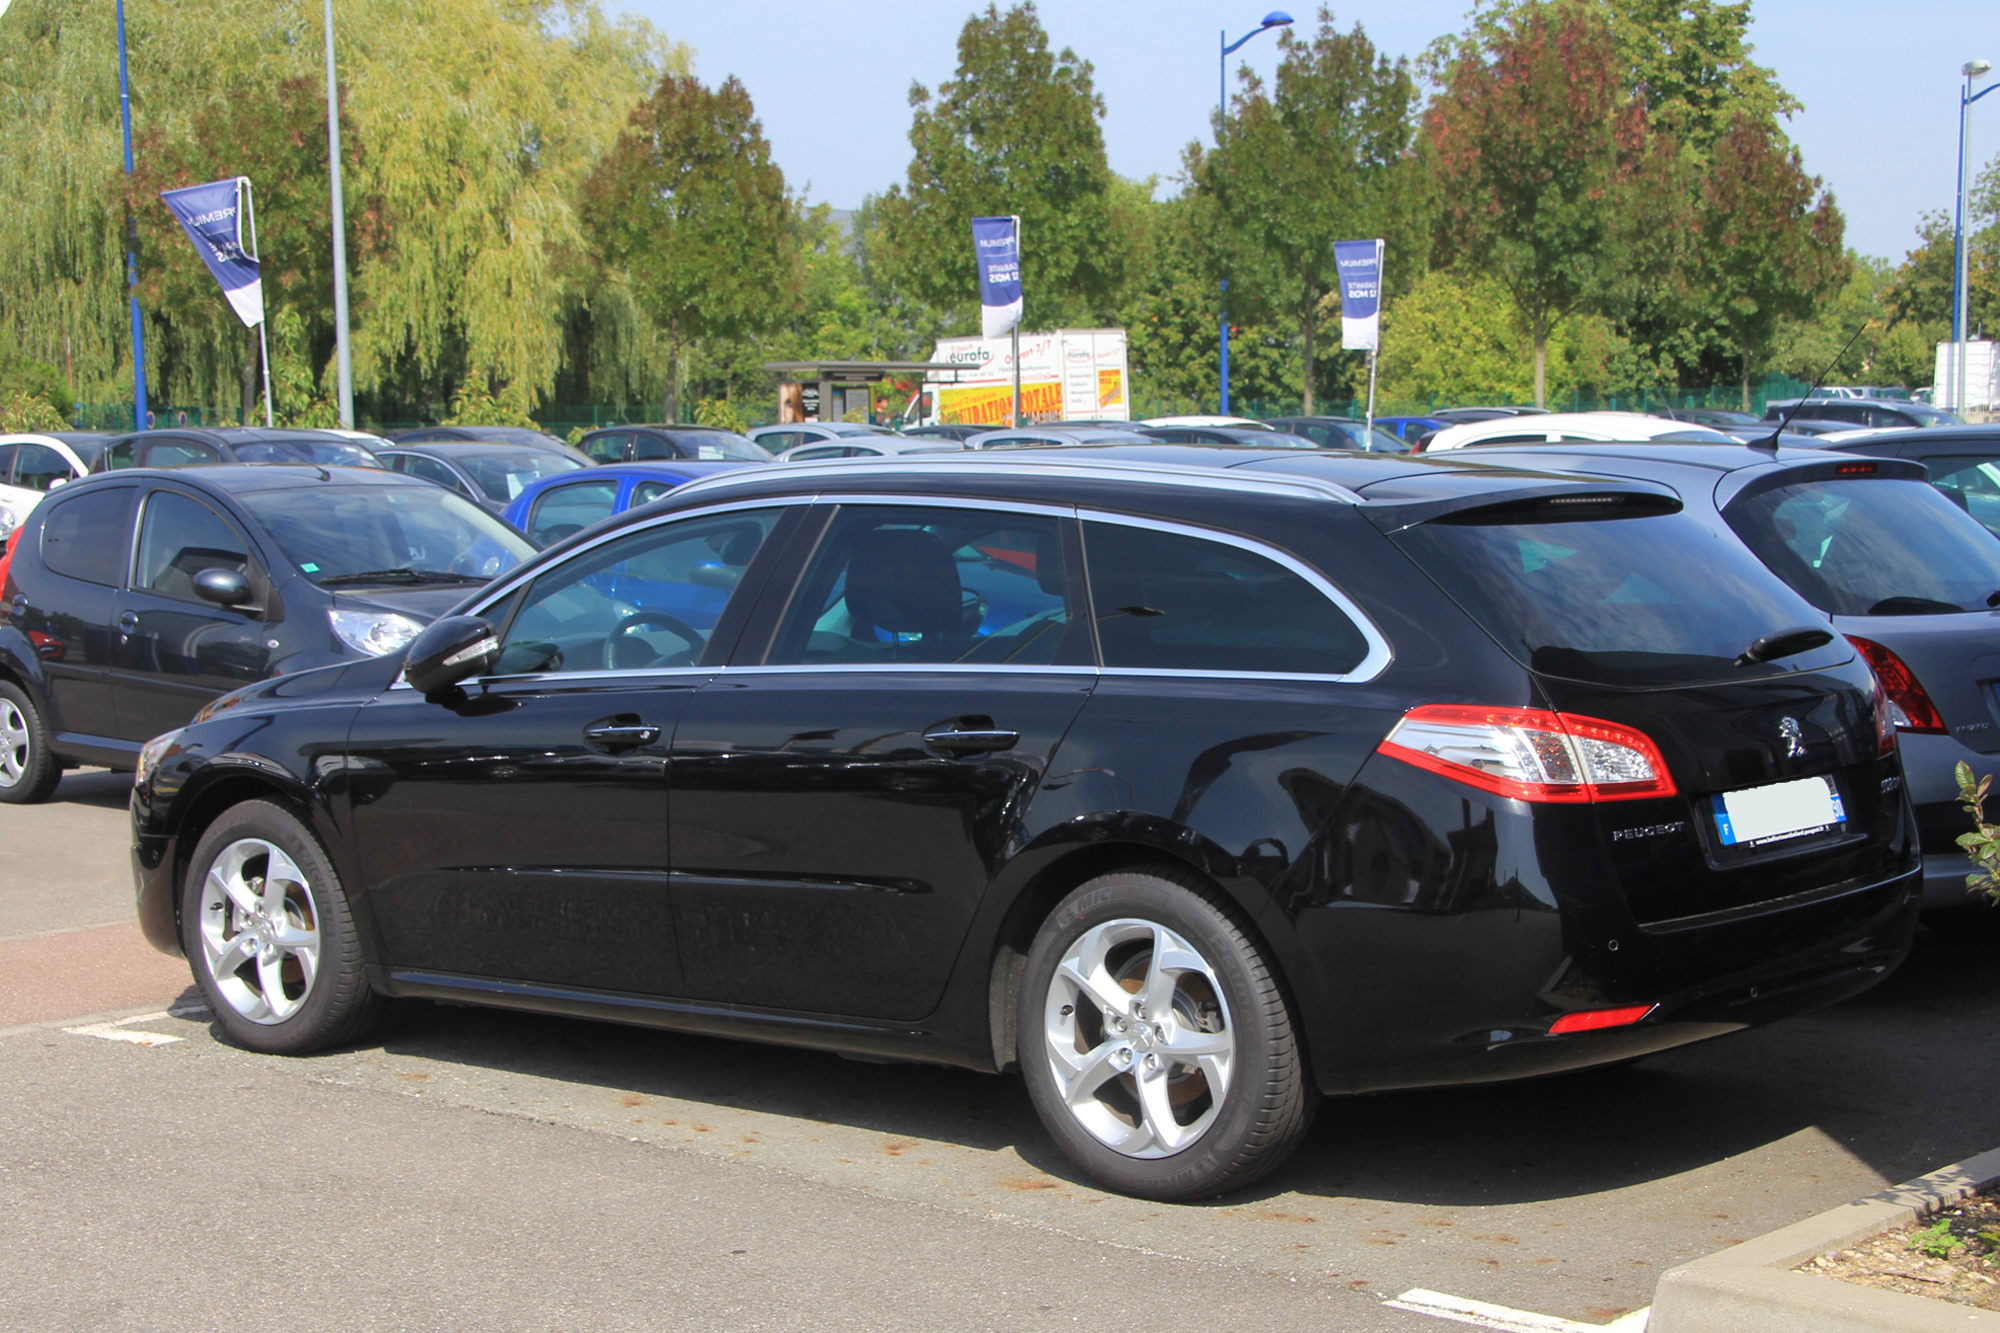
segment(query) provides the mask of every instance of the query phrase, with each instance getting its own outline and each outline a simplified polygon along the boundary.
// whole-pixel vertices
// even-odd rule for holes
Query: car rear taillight
[[[1873,706],[1878,738],[1878,757],[1885,757],[1898,749],[1898,733],[1892,706],[1878,676],[1873,693]]]
[[[1849,634],[1849,640],[1868,662],[1873,670],[1889,704],[1888,714],[1896,730],[1924,734],[1947,734],[1947,729],[1933,703],[1908,666],[1889,648],[1877,642]]]
[[[1426,705],[1409,710],[1378,748],[1383,754],[1495,794],[1532,802],[1579,803],[1672,796],[1676,789],[1657,746],[1640,731],[1597,719],[1543,710],[1457,705]]]
[[[1549,1029],[1550,1035],[1554,1035],[1627,1026],[1637,1023],[1653,1011],[1657,1006],[1651,1003],[1620,1008],[1571,1012],[1557,1019]]]

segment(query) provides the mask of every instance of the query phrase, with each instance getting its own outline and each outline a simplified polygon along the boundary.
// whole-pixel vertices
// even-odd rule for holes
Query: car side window
[[[51,490],[54,482],[71,480],[77,475],[68,460],[56,450],[45,445],[29,443],[18,446],[13,473],[13,485],[45,493]]]
[[[133,467],[137,441],[126,439],[115,442],[107,448],[97,470],[106,471],[127,469]]]
[[[623,536],[564,561],[534,579],[505,633],[496,674],[564,673],[696,666],[738,583],[780,516],[780,509],[765,508],[658,524]]]
[[[467,493],[467,489],[451,469],[437,460],[423,455],[402,455],[397,460],[401,470],[412,476],[438,483],[462,494]]]
[[[765,662],[770,665],[877,665],[906,663],[1002,666],[1088,665],[1088,631],[1072,603],[1059,519],[1002,511],[911,506],[850,506],[838,510],[798,584]]]
[[[647,481],[637,484],[634,488],[629,507],[634,508],[650,503],[663,497],[675,489],[675,483],[664,481]]]
[[[763,433],[755,437],[756,443],[775,454],[805,442],[806,438],[801,432],[793,431]]]
[[[130,548],[133,510],[138,488],[118,485],[50,502],[51,508],[41,533],[41,561],[53,573],[86,582],[117,588],[122,581]]]
[[[244,540],[235,528],[209,507],[178,492],[156,491],[146,501],[141,530],[140,551],[133,587],[171,598],[196,601],[193,579],[204,570],[219,568],[247,575],[250,563]]]
[[[853,456],[856,451],[840,446],[822,445],[810,448],[803,448],[789,455],[789,461],[810,461],[834,459]]]
[[[632,461],[650,461],[683,459],[691,456],[690,452],[675,441],[648,434],[638,434],[631,437],[629,456]]]
[[[544,546],[571,535],[614,513],[620,481],[615,477],[569,483],[551,488],[537,497],[530,508],[525,530],[532,541]]]
[[[583,441],[581,447],[586,456],[598,463],[625,461],[625,450],[632,437],[629,433],[620,432],[594,436]]]
[[[160,468],[180,466],[213,464],[220,461],[219,452],[212,447],[197,441],[175,438],[147,441],[141,455],[143,466]]]
[[[0,484],[13,484],[13,475],[16,456],[20,446],[12,444],[0,445]]]
[[[1084,523],[1084,545],[1099,640],[1105,668],[1198,672],[1257,672],[1343,676],[1368,656],[1370,642],[1348,614],[1301,573],[1265,555],[1230,544],[1186,534],[1098,521]]]

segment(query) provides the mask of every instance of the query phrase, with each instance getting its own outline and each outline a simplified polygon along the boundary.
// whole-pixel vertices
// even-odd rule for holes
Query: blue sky
[[[1952,205],[1956,151],[1958,68],[1970,57],[2000,60],[2000,24],[1969,0],[1870,0],[1756,0],[1753,34],[1758,57],[1805,106],[1787,127],[1811,172],[1826,178],[1848,219],[1850,244],[1864,253],[1899,260],[1909,248],[1920,211]],[[697,74],[710,83],[734,73],[749,87],[786,177],[815,201],[847,208],[903,179],[908,159],[908,88],[913,78],[932,88],[953,74],[957,30],[975,6],[962,0],[873,0],[839,5],[798,0],[689,4],[682,0],[621,0],[694,49]],[[1111,167],[1127,177],[1174,176],[1183,144],[1206,133],[1217,93],[1217,38],[1226,25],[1232,40],[1255,25],[1269,2],[1196,3],[1178,0],[1044,0],[1039,9],[1053,40],[1092,62],[1107,112],[1103,125]],[[1385,53],[1415,55],[1436,35],[1460,28],[1470,0],[1399,0],[1334,10],[1342,28],[1358,20]],[[1969,152],[1976,166],[2000,154],[2000,93],[1972,108]],[[1269,77],[1275,63],[1275,40],[1264,35],[1235,55]],[[1315,11],[1297,0],[1287,8],[1304,22]]]

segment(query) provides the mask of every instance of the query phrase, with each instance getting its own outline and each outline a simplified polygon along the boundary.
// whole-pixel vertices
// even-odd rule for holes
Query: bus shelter
[[[879,424],[877,385],[892,377],[915,379],[920,386],[930,382],[957,380],[963,367],[947,362],[909,362],[830,360],[766,363],[762,368],[779,376],[779,422],[786,423],[809,421],[843,421],[858,415],[860,420]]]

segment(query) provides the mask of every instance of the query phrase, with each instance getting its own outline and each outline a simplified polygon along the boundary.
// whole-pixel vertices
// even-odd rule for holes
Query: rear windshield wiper
[[[406,585],[483,583],[489,581],[483,577],[440,571],[419,570],[406,567],[326,576],[319,581],[321,586],[335,586],[349,584],[402,584]]]
[[[1740,667],[1779,659],[1815,649],[1831,642],[1835,636],[1829,630],[1818,627],[1794,627],[1762,636],[1753,642],[1746,651],[1735,659],[1735,665]]]

